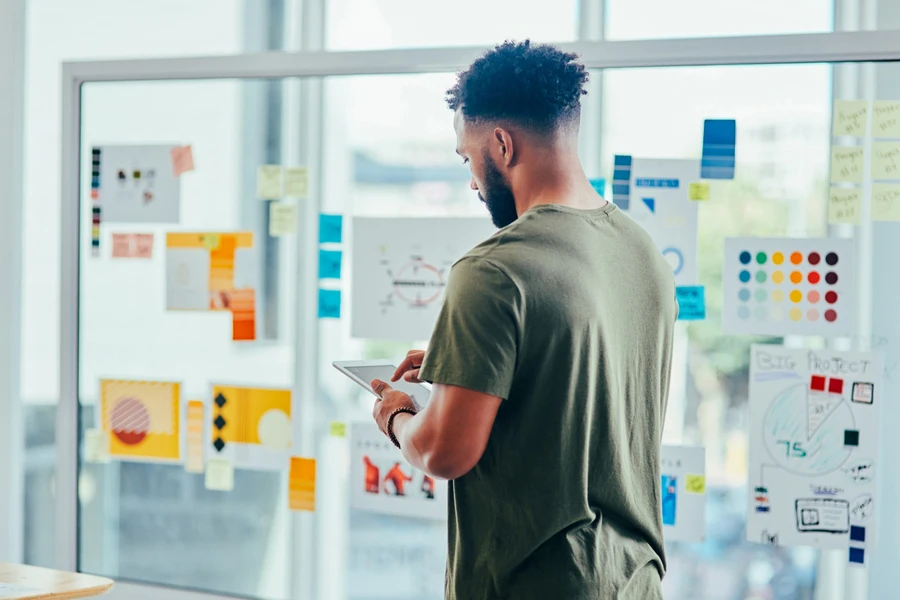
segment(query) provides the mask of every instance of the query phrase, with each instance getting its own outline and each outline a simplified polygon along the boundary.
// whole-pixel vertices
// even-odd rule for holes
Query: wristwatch
[[[403,413],[407,413],[414,416],[417,414],[414,409],[406,407],[402,407],[395,410],[389,415],[386,426],[386,430],[389,438],[394,445],[399,449],[401,448],[399,441],[393,431],[393,423],[396,416]]]

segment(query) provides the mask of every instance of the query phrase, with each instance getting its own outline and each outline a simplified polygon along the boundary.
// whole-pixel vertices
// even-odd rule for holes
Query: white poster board
[[[785,546],[800,545],[826,549],[847,548],[853,536],[860,534],[871,544],[876,524],[875,507],[879,419],[882,384],[882,360],[878,354],[785,348],[773,345],[754,345],[751,350],[750,385],[750,412],[749,501],[746,539],[750,541]]]
[[[705,538],[705,515],[706,493],[705,466],[705,449],[701,447],[675,446],[664,445],[661,449],[661,475],[662,497],[663,529],[666,541],[702,542]]]
[[[727,238],[725,242],[723,273],[723,331],[727,333],[770,335],[810,335],[833,336],[853,335],[856,331],[857,293],[855,281],[856,269],[854,240],[829,238]]]
[[[452,264],[496,231],[488,218],[464,218],[443,217],[437,218],[353,218],[351,333],[352,337],[407,341],[427,340],[431,336],[443,299],[446,284]]]
[[[677,286],[688,286],[697,284],[698,271],[697,266],[698,210],[697,202],[689,200],[689,185],[699,179],[700,160],[634,158],[632,163],[629,206],[625,212],[648,232],[663,255],[672,266]]]
[[[128,146],[111,145],[95,147],[95,160],[99,159],[99,203],[102,209],[102,223],[178,223],[180,219],[180,179],[174,175],[172,151],[177,145],[160,145]]]
[[[407,463],[401,453],[374,423],[353,423],[351,427],[351,492],[350,496],[351,508],[378,513],[408,517],[447,520],[447,482],[433,479],[414,469]]]

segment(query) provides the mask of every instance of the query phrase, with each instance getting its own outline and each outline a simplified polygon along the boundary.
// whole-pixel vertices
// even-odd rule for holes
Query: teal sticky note
[[[595,179],[589,179],[590,183],[596,192],[602,196],[605,196],[606,180],[603,178],[599,178]]]
[[[341,290],[319,289],[318,300],[318,318],[332,318],[339,319],[341,312]]]
[[[342,243],[342,215],[320,214],[319,225],[319,243]]]
[[[340,279],[341,275],[342,255],[341,251],[324,250],[320,249],[319,254],[319,279]]]
[[[705,297],[705,288],[702,286],[680,286],[676,288],[676,296],[679,307],[678,320],[692,321],[701,320],[705,320],[706,316]]]

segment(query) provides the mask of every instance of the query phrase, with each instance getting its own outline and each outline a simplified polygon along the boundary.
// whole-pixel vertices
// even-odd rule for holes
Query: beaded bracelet
[[[401,448],[400,444],[393,431],[393,421],[396,416],[403,413],[407,413],[414,416],[417,414],[415,410],[407,407],[401,407],[391,413],[388,418],[386,428],[388,436],[394,445],[399,449]]]

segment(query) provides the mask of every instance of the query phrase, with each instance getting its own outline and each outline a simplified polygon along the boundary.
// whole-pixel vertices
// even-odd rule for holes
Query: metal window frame
[[[484,47],[339,52],[312,51],[190,58],[79,62],[63,64],[61,219],[61,331],[60,398],[57,420],[57,460],[58,567],[72,570],[76,568],[78,512],[77,479],[79,438],[76,430],[78,401],[79,225],[81,85],[93,82],[285,78],[313,78],[304,81],[304,112],[301,119],[303,148],[311,162],[318,154],[313,147],[322,144],[322,132],[314,126],[321,121],[321,78],[331,76],[417,74],[459,71],[488,48]],[[614,69],[900,61],[899,33],[888,31],[633,41],[583,41],[560,46],[581,55],[584,64],[590,69]],[[312,257],[298,264],[297,351],[297,381],[305,381],[304,390],[314,392],[315,368],[310,361],[317,347],[314,292],[306,289],[314,278]],[[301,514],[293,526],[293,545],[302,568],[314,568],[311,577],[295,577],[292,594],[299,598],[313,598],[313,584],[298,579],[314,580],[315,548],[304,533],[314,531],[315,521]],[[314,240],[321,192],[313,183],[308,204],[302,213],[300,227],[306,238]],[[120,588],[128,598],[159,598],[159,588],[125,585]],[[304,23],[322,22],[322,0],[315,0],[303,13]],[[225,598],[220,596],[166,590],[170,598]],[[312,419],[303,419],[307,423],[300,449],[312,450]],[[315,414],[308,394],[299,394],[303,417]],[[314,174],[322,165],[309,164]]]

